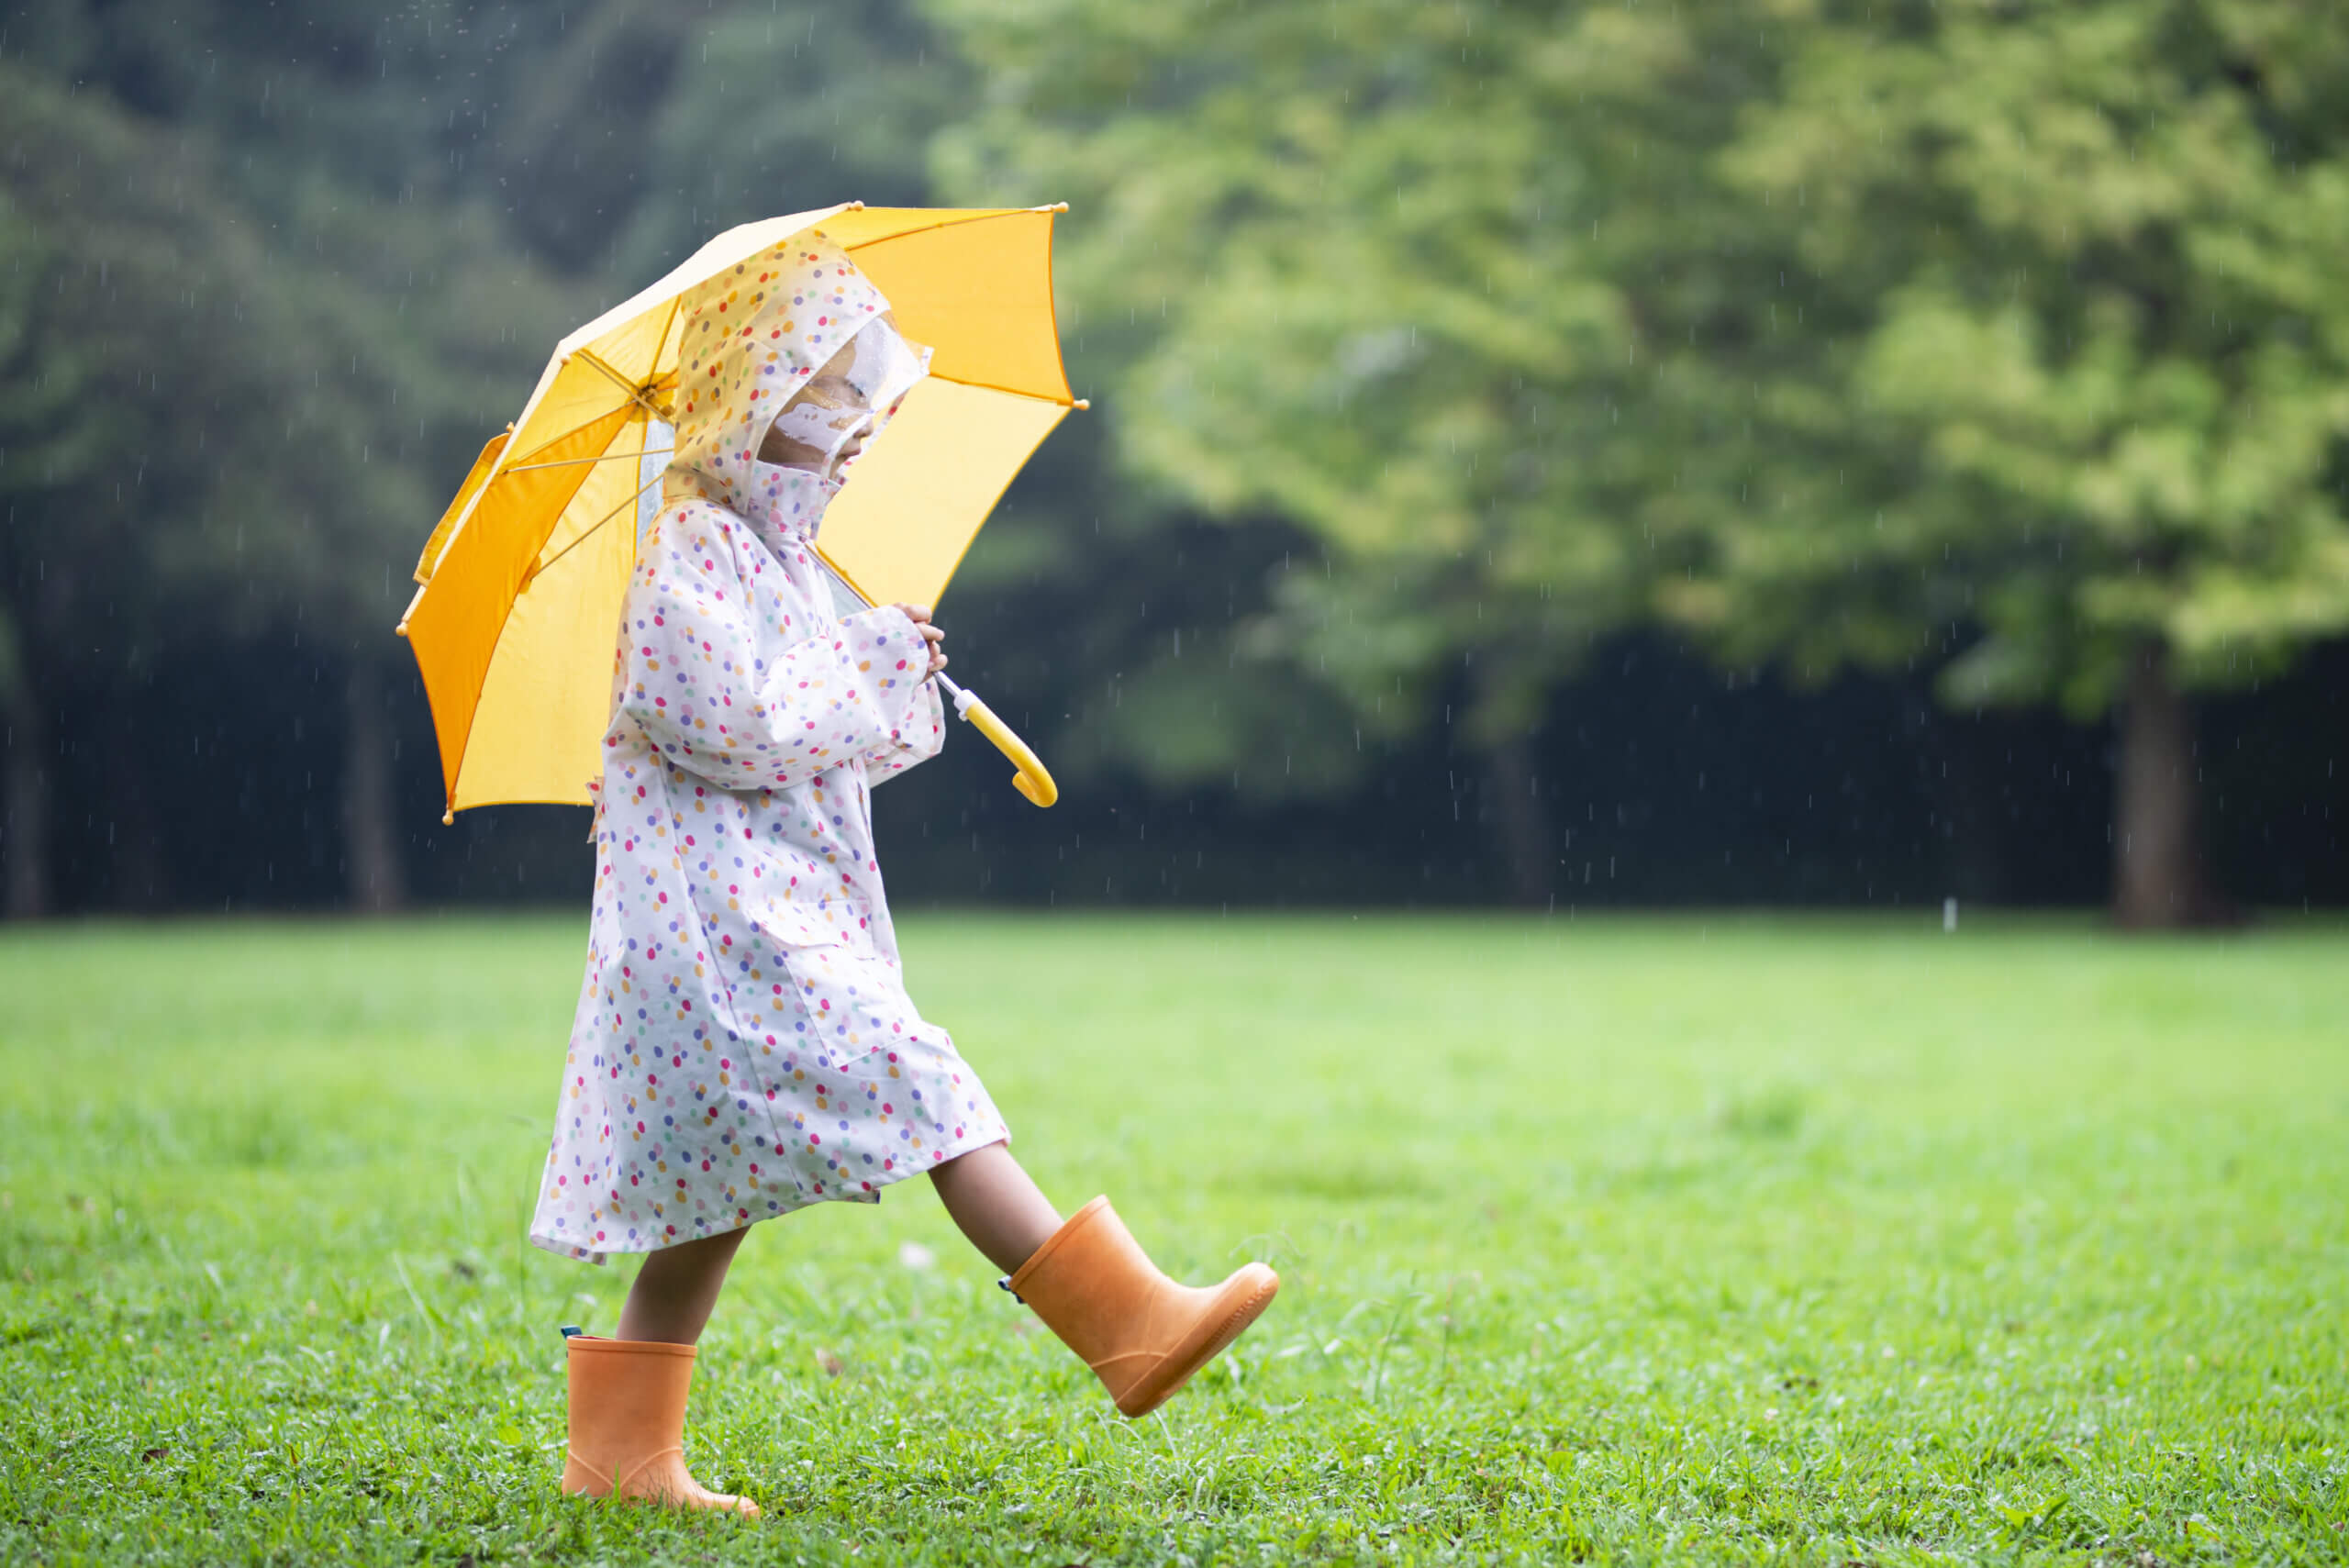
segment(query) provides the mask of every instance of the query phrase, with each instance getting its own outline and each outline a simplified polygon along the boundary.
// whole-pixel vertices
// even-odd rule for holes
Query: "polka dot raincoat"
[[[945,1031],[922,1018],[907,994],[873,839],[868,789],[935,753],[943,740],[942,709],[917,628],[892,606],[840,616],[809,541],[835,484],[806,471],[757,462],[755,455],[782,403],[888,303],[821,233],[798,236],[687,295],[674,450],[625,601],[595,823],[596,867],[589,950],[530,1237],[538,1246],[594,1262],[720,1233],[827,1199],[874,1200],[886,1184],[1008,1136],[999,1114]]]

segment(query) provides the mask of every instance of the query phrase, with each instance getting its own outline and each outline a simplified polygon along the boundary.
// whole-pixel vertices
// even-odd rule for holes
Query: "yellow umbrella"
[[[426,545],[415,574],[420,586],[399,625],[422,670],[442,759],[449,823],[457,810],[502,802],[588,803],[607,718],[614,640],[635,553],[638,506],[661,487],[669,400],[675,388],[685,294],[720,272],[818,225],[888,299],[903,334],[933,349],[930,373],[907,397],[889,428],[856,462],[818,530],[818,554],[866,603],[936,604],[980,526],[1029,455],[1073,406],[1058,345],[1050,267],[1053,206],[1013,209],[871,208],[850,204],[741,226],[714,239],[661,281],[562,339],[518,420],[485,447]],[[1052,805],[1057,790],[1032,751],[976,698],[947,683],[959,710],[1019,765],[1014,785],[1038,805]]]

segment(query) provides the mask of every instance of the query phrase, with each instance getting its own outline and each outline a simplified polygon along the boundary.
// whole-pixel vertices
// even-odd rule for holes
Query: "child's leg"
[[[950,1216],[974,1246],[1007,1274],[1016,1272],[1061,1227],[1062,1218],[1004,1144],[999,1141],[966,1153],[930,1170],[934,1185]]]
[[[613,1337],[618,1340],[653,1341],[682,1345],[696,1345],[717,1300],[733,1257],[748,1228],[683,1243],[648,1254],[634,1281]]]

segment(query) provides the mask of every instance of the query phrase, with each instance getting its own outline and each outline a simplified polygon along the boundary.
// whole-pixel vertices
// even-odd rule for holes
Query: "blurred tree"
[[[355,195],[394,204],[453,205],[452,223],[469,204],[495,207],[543,256],[573,272],[601,260],[639,187],[643,122],[662,103],[685,39],[708,13],[652,0],[583,0],[553,7],[502,0],[415,0],[395,8],[357,7],[319,0],[31,0],[10,19],[7,52],[36,75],[100,92],[145,123],[172,127],[238,153],[218,173],[272,219],[279,198],[323,177]]]
[[[0,129],[14,150],[6,183],[6,282],[0,285],[0,489],[7,508],[0,551],[0,696],[7,710],[7,912],[19,917],[44,913],[51,903],[47,858],[59,701],[71,684],[103,694],[135,676],[178,595],[151,553],[157,541],[142,525],[185,491],[210,492],[219,462],[236,457],[227,443],[207,439],[212,417],[262,392],[235,344],[261,279],[258,250],[229,220],[188,162],[98,99],[80,100],[0,66]],[[117,792],[153,787],[150,769],[112,768]]]
[[[2349,13],[2268,0],[1855,6],[1787,0],[1790,61],[1784,95],[1753,113],[1724,172],[1787,224],[1800,255],[1795,299],[1809,352],[1758,389],[1751,511],[1711,510],[1675,540],[1687,574],[1664,584],[1664,609],[1736,657],[1783,653],[1801,666],[1949,657],[1939,684],[1953,705],[2054,700],[2082,719],[2118,710],[2113,907],[2125,923],[2168,926],[2225,913],[2203,870],[2196,813],[2201,767],[2187,692],[2248,684],[2279,671],[2313,640],[2349,627],[2349,295],[2339,280],[2349,240]]]
[[[1779,272],[1709,163],[1768,78],[1769,47],[1740,6],[1561,8],[1521,5],[1254,6],[1226,0],[931,0],[931,8],[991,74],[985,111],[941,140],[940,168],[963,199],[1042,187],[1079,204],[1062,268],[1086,363],[1112,373],[1121,395],[1107,405],[1126,462],[1174,495],[1232,520],[1284,515],[1310,530],[1321,550],[1276,574],[1271,608],[1184,662],[1168,656],[1133,680],[1107,740],[1170,783],[1253,775],[1260,790],[1346,787],[1391,742],[1461,707],[1463,738],[1483,756],[1494,820],[1520,900],[1542,898],[1555,861],[1528,749],[1547,690],[1649,603],[1658,525],[1731,473],[1742,428],[1720,416],[1729,377],[1750,373]]]
[[[736,6],[695,21],[697,33],[677,64],[674,86],[638,127],[644,169],[636,200],[608,239],[616,282],[647,281],[674,265],[707,238],[734,224],[853,199],[874,205],[920,205],[930,198],[923,155],[930,137],[968,104],[972,73],[906,0],[873,0],[849,18],[806,6]]]
[[[2158,924],[2212,913],[2193,843],[2193,736],[2182,689],[2255,680],[2349,619],[2349,544],[2340,517],[2349,297],[2331,278],[2349,206],[2341,147],[2349,22],[2279,3],[2020,5],[1521,6],[1254,7],[1217,0],[930,0],[994,83],[986,111],[941,142],[941,168],[966,196],[1041,181],[1093,212],[1064,268],[1100,362],[1119,366],[1117,433],[1130,467],[1227,517],[1281,512],[1313,530],[1326,555],[1279,578],[1273,613],[1239,630],[1227,658],[1161,664],[1130,685],[1122,740],[1146,766],[1206,774],[1279,746],[1311,699],[1262,683],[1243,700],[1222,669],[1251,660],[1308,677],[1375,733],[1416,729],[1437,701],[1461,700],[1502,801],[1526,796],[1522,742],[1540,695],[1614,626],[1658,616],[1738,667],[1771,659],[1814,681],[1842,664],[1940,666],[1947,702],[2057,698],[2081,717],[2120,705],[2114,898],[2122,919]],[[1547,865],[1539,811],[1497,814],[1517,867]]]
[[[342,694],[344,860],[354,904],[384,908],[399,902],[402,878],[390,821],[384,674],[400,653],[387,631],[406,594],[390,567],[430,524],[444,480],[484,425],[483,387],[512,380],[584,300],[534,274],[497,241],[495,221],[478,209],[382,200],[292,160],[265,188],[228,171],[205,135],[144,119],[105,93],[69,94],[8,67],[0,120],[14,150],[6,184],[15,254],[0,303],[0,351],[11,359],[0,484],[9,502],[0,634],[0,695],[10,715],[9,881],[12,908],[29,914],[48,903],[42,851],[54,676],[72,673],[101,692],[141,680],[162,643],[189,633],[242,636],[273,625],[306,626]],[[126,851],[160,868],[171,774],[122,736],[126,754],[106,771]],[[420,289],[433,308],[408,313]]]

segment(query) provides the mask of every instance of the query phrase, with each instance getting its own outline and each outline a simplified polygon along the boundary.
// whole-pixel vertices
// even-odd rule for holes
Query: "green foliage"
[[[1187,500],[1238,519],[1276,511],[1312,530],[1330,558],[1278,580],[1270,621],[1240,630],[1241,656],[1308,670],[1377,733],[1417,730],[1455,680],[1465,679],[1471,738],[1491,744],[1525,730],[1545,690],[1603,634],[1642,616],[1659,564],[1653,542],[1723,470],[1724,379],[1740,364],[1769,272],[1726,215],[1743,205],[1710,177],[1709,161],[1767,64],[1750,28],[1725,9],[1542,8],[1505,6],[1251,6],[1200,0],[1140,8],[1102,0],[941,0],[932,7],[989,71],[996,90],[985,113],[944,139],[939,158],[951,187],[975,195],[1024,180],[1077,204],[1062,269],[1093,364],[1116,377],[1111,410],[1128,462]]]
[[[2151,638],[2173,646],[2191,684],[2247,679],[2349,624],[2349,541],[2337,500],[2349,404],[2349,301],[2334,265],[2349,236],[2344,24],[2273,3],[1752,6],[1249,6],[1219,0],[931,0],[995,86],[985,110],[941,143],[948,183],[973,195],[1041,183],[1079,204],[1064,271],[1097,367],[1114,368],[1121,454],[1135,470],[1216,513],[1294,517],[1327,544],[1336,570],[1285,579],[1248,646],[1318,671],[1372,723],[1411,727],[1471,660],[1472,735],[1507,737],[1601,631],[1651,617],[1690,630],[1738,664],[1780,657],[1798,675],[1946,658],[1952,701],[2060,696],[2083,715],[2102,711],[2127,651]]]
[[[28,616],[54,638],[100,595],[137,628],[157,616],[192,617],[228,631],[312,615],[348,630],[386,629],[406,594],[391,567],[444,501],[442,473],[487,429],[483,386],[505,392],[585,301],[500,245],[486,212],[376,196],[281,147],[273,181],[249,183],[207,135],[148,120],[99,93],[71,94],[8,66],[0,125],[14,150],[6,191],[12,252],[0,315],[0,353],[10,366],[0,488],[14,503],[5,543],[9,578]]]
[[[0,1557],[11,1562],[2317,1562],[2338,1558],[2349,1368],[2338,1194],[2349,1175],[2342,927],[2292,924],[2221,949],[2111,940],[2070,924],[1690,921],[907,919],[909,971],[1011,1116],[1022,1157],[1063,1206],[1106,1190],[1163,1262],[1195,1279],[1261,1255],[1283,1271],[1282,1297],[1216,1371],[1146,1422],[1118,1420],[1089,1373],[999,1291],[920,1183],[757,1228],[706,1339],[685,1450],[705,1480],[762,1498],[769,1517],[753,1527],[561,1500],[561,1322],[608,1330],[629,1278],[522,1245],[578,975],[580,920],[62,929],[0,940],[12,1027],[0,1034]]]
[[[134,626],[185,601],[156,557],[184,551],[225,476],[247,466],[246,491],[266,513],[287,467],[267,462],[247,408],[291,406],[286,386],[263,376],[253,343],[276,341],[284,325],[265,287],[266,254],[195,161],[99,99],[78,99],[7,67],[0,130],[15,150],[6,190],[9,277],[5,292],[7,451],[0,480],[10,507],[4,546],[21,618],[54,637],[75,601],[103,596],[128,610]],[[160,510],[165,528],[145,527]]]
[[[923,205],[930,199],[922,157],[929,137],[952,118],[973,92],[967,69],[907,4],[887,0],[858,7],[852,17],[805,8],[736,6],[696,23],[696,34],[635,154],[643,162],[642,188],[617,234],[615,274],[621,280],[655,277],[729,225],[856,199],[871,205]]]
[[[507,0],[416,0],[392,10],[354,7],[322,0],[173,0],[173,5],[42,0],[10,26],[9,51],[37,75],[94,88],[143,120],[184,128],[238,153],[231,174],[249,200],[286,220],[275,201],[322,177],[350,193],[388,204],[419,204],[451,223],[469,203],[491,203],[534,250],[572,271],[608,253],[613,229],[639,180],[640,124],[661,103],[684,41],[706,17],[657,0],[573,0],[554,9]]]
[[[1953,701],[2058,698],[2085,717],[2111,702],[2132,649],[2166,645],[2188,684],[2231,685],[2276,670],[2306,642],[2348,628],[2349,300],[2337,263],[2349,241],[2349,21],[2263,0],[2188,5],[2117,0],[2095,6],[1912,6],[1868,20],[1836,6],[1791,5],[1785,89],[1749,116],[1721,164],[1725,176],[1787,220],[1812,311],[1810,354],[1761,389],[1759,418],[1785,456],[1756,470],[1752,543],[1711,524],[1668,607],[1739,653],[1792,648],[1804,660],[1936,651],[1956,621],[1972,629],[1943,679]],[[1813,453],[1837,453],[1837,484],[1824,484]]]

